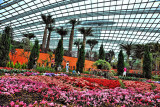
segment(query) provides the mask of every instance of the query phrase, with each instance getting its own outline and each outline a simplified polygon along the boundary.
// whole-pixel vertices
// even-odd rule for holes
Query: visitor
[[[78,70],[78,76],[80,76],[80,72]]]
[[[37,65],[36,61],[33,67],[33,69],[36,69]]]
[[[59,73],[61,70],[61,65],[59,65],[57,69]]]
[[[72,74],[76,74],[76,71],[74,70],[73,69]]]
[[[69,62],[67,60],[66,67],[66,72],[69,72]]]
[[[125,67],[124,69],[123,76],[127,77],[126,76],[126,73],[127,69]]]

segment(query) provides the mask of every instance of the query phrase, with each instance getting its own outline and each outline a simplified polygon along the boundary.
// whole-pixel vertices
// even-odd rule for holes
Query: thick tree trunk
[[[78,45],[78,49],[77,54],[77,59],[79,56],[79,43]]]
[[[46,51],[45,50],[46,41],[47,35],[47,31],[48,25],[46,24],[43,37],[42,46],[42,52]]]
[[[89,59],[92,60],[92,49],[94,48],[91,48],[90,53]]]
[[[84,48],[85,49],[86,40],[86,36],[84,34],[83,38],[83,42]]]
[[[71,55],[72,47],[74,34],[74,25],[73,23],[72,28],[69,41],[69,50],[68,50],[71,57]]]
[[[46,50],[49,50],[50,39],[51,33],[50,31],[48,37],[47,41]]]
[[[141,72],[143,72],[143,56],[141,59]]]
[[[63,35],[61,35],[62,44],[63,46]]]

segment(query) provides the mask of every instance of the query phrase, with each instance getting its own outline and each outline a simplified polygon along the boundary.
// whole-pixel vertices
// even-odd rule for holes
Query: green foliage
[[[17,68],[17,63],[15,63],[14,68]]]
[[[64,56],[63,48],[63,44],[62,39],[60,39],[58,45],[56,49],[55,58],[56,70],[58,66],[61,65],[61,64],[63,60],[63,54]]]
[[[156,75],[151,77],[153,78],[151,79],[154,79],[156,81],[160,81],[160,75]]]
[[[122,76],[118,76],[119,79],[128,80],[139,81],[140,79],[141,78],[133,77],[127,77],[129,76],[126,77]]]
[[[9,61],[6,66],[6,67],[10,67],[10,61]]]
[[[124,71],[124,58],[122,50],[119,52],[118,58],[118,62],[117,67],[118,75],[122,75]]]
[[[0,40],[0,61],[1,59],[0,64],[1,67],[6,67],[6,65],[9,59],[9,54],[11,45],[10,34],[10,27],[8,26],[6,27],[5,27],[4,31]]]
[[[39,47],[40,49],[39,45],[39,41],[37,40],[35,40],[35,43],[31,51],[31,52],[28,63],[28,68],[31,69],[32,69],[35,63],[38,59],[39,55]]]
[[[21,69],[21,64],[19,62],[17,65],[17,69]]]
[[[27,67],[27,66],[24,62],[21,66],[22,69],[26,69]]]
[[[90,74],[90,71],[85,71],[82,73],[86,74]]]
[[[120,85],[121,83],[121,88],[126,89],[126,88],[123,82],[121,81],[123,80],[119,80]]]
[[[14,68],[14,66],[13,62],[11,62],[10,67],[13,68]]]
[[[37,71],[41,73],[45,73],[46,71],[55,72],[55,69],[53,69],[49,67],[36,67],[36,71]]]
[[[151,88],[152,90],[156,89],[157,86],[152,83],[151,84]]]
[[[111,68],[111,66],[107,61],[100,59],[94,63],[94,64],[92,65],[97,66],[98,69],[105,69],[110,70]]]
[[[99,50],[99,59],[100,59],[104,60],[105,58],[105,52],[103,46],[103,44],[101,44],[101,46]]]
[[[76,70],[77,72],[80,71],[78,72],[83,73],[83,71],[85,60],[85,51],[83,43],[79,51],[79,55],[78,60],[76,64]]]
[[[152,74],[151,75],[152,69],[152,62],[151,57],[148,46],[146,44],[145,49],[144,57],[143,64],[143,73],[144,77],[148,78],[149,79],[150,79]]]
[[[112,74],[115,76],[117,76],[117,73],[113,70],[111,70]]]

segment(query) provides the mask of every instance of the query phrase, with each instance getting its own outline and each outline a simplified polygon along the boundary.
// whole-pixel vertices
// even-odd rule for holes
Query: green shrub
[[[14,68],[17,68],[17,63],[15,63]]]
[[[6,66],[6,67],[10,67],[10,61],[9,61]]]
[[[10,67],[13,68],[14,68],[14,66],[13,62],[11,62]]]
[[[146,44],[145,49],[143,63],[143,74],[145,78],[150,79],[152,74],[151,71],[152,73],[152,61],[151,56],[149,50],[149,48]]]
[[[83,73],[83,71],[85,60],[85,51],[83,43],[79,51],[79,54],[78,59],[76,65],[76,70],[77,72],[80,71],[78,72]]]
[[[107,61],[100,59],[94,63],[94,64],[92,65],[97,66],[98,69],[105,69],[110,70],[111,68],[111,66]]]
[[[117,76],[117,73],[113,70],[110,71],[112,72],[114,76]]]
[[[35,43],[31,51],[31,52],[28,62],[28,68],[31,69],[32,69],[36,61],[38,60],[39,56],[39,47],[40,49],[39,44],[39,42],[36,38]]]
[[[82,73],[86,74],[90,74],[90,71],[85,71]]]
[[[151,88],[152,90],[156,89],[156,84],[155,86],[152,82],[151,85],[152,87]]]
[[[55,69],[54,69],[47,67],[37,67],[36,70],[37,71],[41,73],[45,73],[46,71],[55,72]]]
[[[126,88],[123,82],[121,81],[123,80],[119,80],[120,85],[121,83],[121,88],[126,89]]]
[[[57,66],[58,68],[59,64],[60,66],[63,60],[64,51],[63,50],[63,43],[62,39],[60,39],[57,46],[55,54],[55,61],[56,69],[57,71]]]
[[[124,71],[124,58],[122,50],[119,52],[118,59],[117,69],[118,75],[122,75]]]
[[[17,69],[21,69],[21,64],[19,62],[17,65]]]
[[[122,76],[118,76],[119,79],[127,80],[131,80],[138,81],[140,80],[140,78],[134,77],[129,77],[125,76],[127,77]]]
[[[156,81],[160,81],[160,77],[157,75],[153,76],[152,75],[152,79],[154,79]]]

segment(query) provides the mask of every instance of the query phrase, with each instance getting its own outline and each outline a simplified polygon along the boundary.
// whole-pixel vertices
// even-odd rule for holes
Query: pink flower
[[[19,104],[22,105],[24,104],[23,101],[20,101]]]
[[[39,103],[42,104],[46,104],[48,102],[43,100]]]
[[[12,101],[10,103],[11,107],[13,107],[15,103]]]
[[[49,106],[55,106],[54,103],[48,103]]]
[[[32,103],[31,105],[30,103],[28,107],[33,107]]]
[[[19,105],[15,105],[14,107],[19,107]]]

